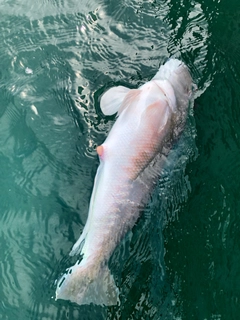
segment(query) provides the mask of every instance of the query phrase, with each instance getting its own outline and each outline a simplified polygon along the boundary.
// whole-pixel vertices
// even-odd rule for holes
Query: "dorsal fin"
[[[117,86],[119,87],[114,87],[105,92],[101,98],[100,103],[100,108],[104,115],[112,115],[117,112],[118,112],[121,105],[127,94],[130,90],[130,89],[123,86]]]

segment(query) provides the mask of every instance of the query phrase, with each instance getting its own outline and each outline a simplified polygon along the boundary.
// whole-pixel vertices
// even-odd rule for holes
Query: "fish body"
[[[118,289],[108,268],[108,261],[115,248],[129,230],[133,227],[140,215],[159,176],[171,146],[172,142],[176,140],[183,129],[188,111],[189,102],[192,96],[193,81],[187,68],[180,60],[170,59],[161,67],[153,79],[136,89],[131,90],[122,86],[111,88],[102,96],[100,104],[102,112],[106,115],[117,113],[117,119],[104,143],[96,149],[101,161],[96,174],[90,204],[88,218],[81,236],[73,247],[70,255],[81,254],[82,260],[71,267],[68,271],[58,282],[56,293],[56,299],[64,299],[81,304],[116,305],[118,300]]]

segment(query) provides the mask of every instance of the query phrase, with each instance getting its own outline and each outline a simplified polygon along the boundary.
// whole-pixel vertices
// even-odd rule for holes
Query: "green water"
[[[117,1],[87,0],[52,1],[0,0],[0,249],[0,319],[12,320],[39,319],[127,319],[224,320],[239,319],[240,315],[240,214],[239,196],[240,184],[240,120],[240,64],[240,7],[238,1],[191,0],[139,1],[121,0]],[[100,111],[99,98],[106,89],[118,83],[134,88],[151,78],[159,67],[170,55],[182,59],[189,67],[193,77],[199,88],[199,97],[195,100],[194,113],[195,122],[190,124],[190,135],[186,134],[180,142],[186,145],[181,149],[185,159],[173,175],[166,171],[151,199],[146,211],[133,230],[116,250],[110,261],[110,267],[120,291],[120,306],[106,308],[95,306],[78,306],[67,301],[53,300],[57,278],[75,261],[67,257],[70,249],[81,233],[87,218],[88,207],[98,161],[94,148],[104,140],[114,121],[103,116]],[[184,141],[195,135],[195,143]],[[181,163],[181,154],[177,161]]]

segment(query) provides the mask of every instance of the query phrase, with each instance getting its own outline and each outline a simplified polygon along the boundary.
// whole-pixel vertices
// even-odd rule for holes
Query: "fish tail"
[[[107,265],[96,267],[96,265],[92,264],[85,263],[84,258],[81,263],[77,263],[69,269],[62,277],[58,282],[56,292],[56,300],[59,299],[69,300],[76,303],[80,305],[89,304],[106,305],[104,306],[116,305],[118,302],[119,291]]]

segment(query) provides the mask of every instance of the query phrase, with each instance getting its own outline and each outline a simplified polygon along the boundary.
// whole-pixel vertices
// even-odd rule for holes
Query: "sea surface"
[[[0,0],[0,299],[0,319],[7,320],[100,320],[104,319],[143,320],[240,320],[240,62],[240,0],[153,0],[149,1],[121,0],[37,0]],[[198,89],[195,101],[190,110],[185,132],[177,143],[142,216],[133,229],[116,249],[109,262],[109,266],[120,291],[120,305],[111,307],[91,305],[79,306],[68,301],[55,300],[56,282],[68,267],[75,263],[76,258],[70,258],[68,254],[81,233],[86,222],[93,183],[99,161],[95,149],[105,139],[115,120],[114,116],[105,118],[100,109],[100,97],[110,86],[121,85],[136,88],[149,80],[169,57],[181,59],[187,64]]]

